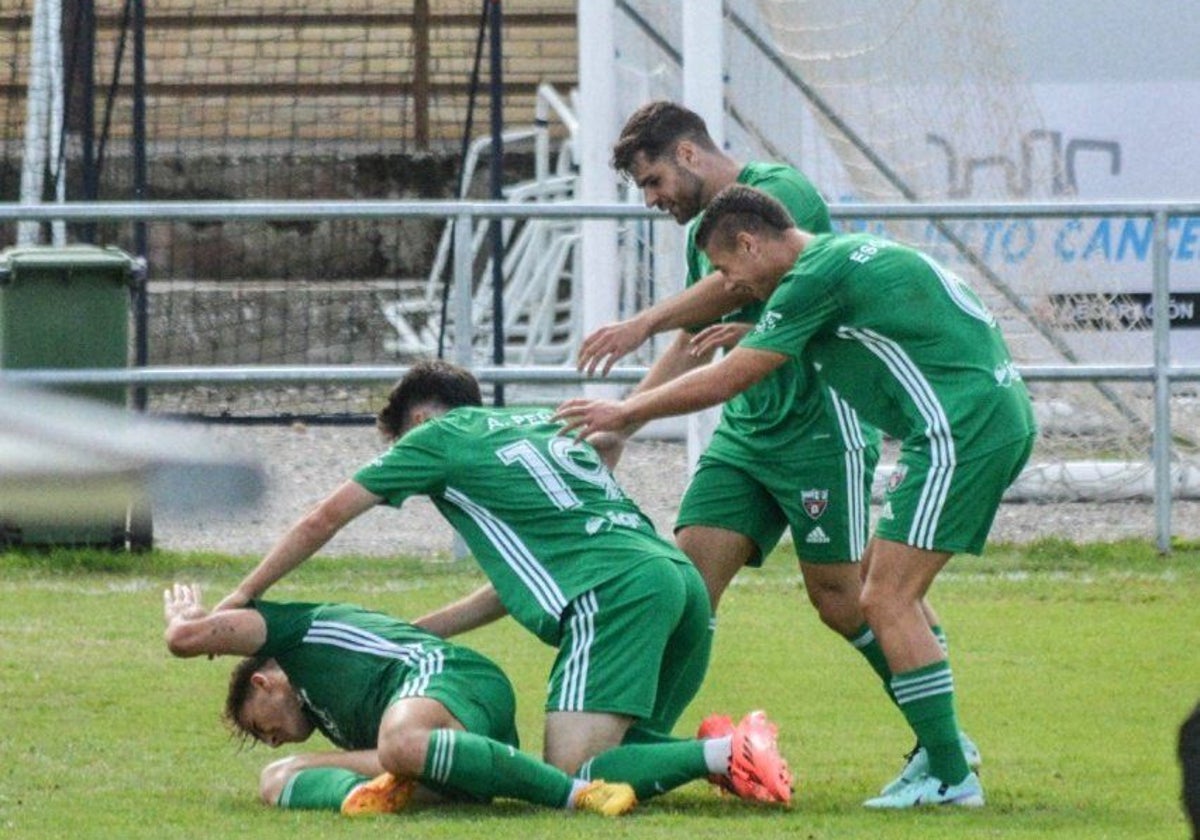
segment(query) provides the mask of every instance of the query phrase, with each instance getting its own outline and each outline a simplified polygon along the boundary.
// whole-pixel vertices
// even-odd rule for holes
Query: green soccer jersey
[[[936,454],[962,460],[1027,438],[1035,429],[1028,393],[1014,365],[994,318],[969,288],[959,278],[916,250],[866,234],[818,236],[810,242],[767,302],[763,316],[741,345],[781,353],[792,359],[807,357],[817,366],[822,377],[869,421],[908,446],[932,449]]]
[[[371,749],[377,745],[378,731],[385,710],[398,696],[421,694],[422,683],[441,670],[448,656],[484,660],[480,655],[390,616],[347,604],[284,603],[259,600],[250,604],[265,618],[268,639],[256,655],[274,658],[299,694],[312,720],[331,742],[344,749]]]
[[[356,473],[353,480],[397,508],[410,495],[427,495],[466,542],[511,616],[550,645],[559,644],[561,615],[571,600],[639,563],[662,557],[686,564],[686,556],[657,534],[653,524],[622,491],[591,445],[558,434],[562,424],[551,421],[553,412],[545,409],[503,409],[466,407],[454,409],[409,431],[386,452]]]
[[[855,413],[820,386],[809,361],[791,361],[727,402],[705,454],[739,466],[821,458],[848,450],[879,443],[878,431],[859,425]],[[816,188],[795,169],[781,164],[750,162],[741,171],[736,182],[762,190],[781,202],[799,227],[817,234],[831,231],[828,208]],[[695,245],[695,231],[702,215],[691,221],[687,233],[688,286],[697,282],[714,270],[706,255]],[[762,302],[752,301],[722,320],[756,324],[762,313]]]

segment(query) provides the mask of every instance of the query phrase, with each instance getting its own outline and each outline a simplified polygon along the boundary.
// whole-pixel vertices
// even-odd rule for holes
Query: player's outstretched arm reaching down
[[[596,433],[618,431],[662,417],[690,413],[721,404],[759,380],[784,363],[787,357],[776,353],[738,347],[718,363],[694,371],[657,387],[632,395],[623,401],[577,398],[565,401],[557,409],[555,418],[564,421],[563,432],[585,437]]]
[[[243,606],[266,592],[268,588],[311,557],[346,525],[362,514],[378,505],[383,500],[352,480],[347,480],[291,527],[277,542],[253,571],[246,576],[236,589],[220,601],[214,609],[218,611]]]
[[[443,638],[449,638],[478,628],[504,617],[507,613],[494,587],[489,582],[464,598],[442,607],[414,620],[415,625]]]
[[[743,306],[748,300],[747,296],[726,289],[720,276],[715,271],[676,295],[636,314],[627,319],[600,327],[587,336],[581,344],[576,367],[589,376],[597,375],[607,376],[617,361],[635,350],[653,336],[662,333],[708,323]]]

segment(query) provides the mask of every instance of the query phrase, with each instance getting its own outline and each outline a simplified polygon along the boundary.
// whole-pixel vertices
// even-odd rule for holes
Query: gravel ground
[[[198,428],[225,449],[250,453],[265,465],[268,489],[257,508],[217,518],[159,511],[154,517],[155,546],[169,550],[211,550],[240,555],[260,555],[299,516],[383,448],[373,428],[362,426],[243,426],[209,425]],[[1103,503],[1007,504],[1000,509],[991,539],[1023,543],[1047,536],[1059,536],[1078,541],[1109,540],[1130,537],[1154,539],[1154,507],[1148,502],[1107,502]],[[382,508],[367,514],[340,533],[323,551],[328,555],[449,554],[453,545],[452,531],[428,501],[414,498],[399,512]],[[631,442],[617,470],[618,479],[664,534],[669,534],[686,481],[686,449],[682,443],[647,440]],[[1177,500],[1171,513],[1174,535],[1200,539],[1200,502]]]

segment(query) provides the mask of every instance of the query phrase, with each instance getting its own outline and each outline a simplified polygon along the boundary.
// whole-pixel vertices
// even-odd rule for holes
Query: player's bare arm
[[[622,430],[660,417],[690,413],[723,403],[761,379],[785,362],[785,355],[768,351],[738,347],[719,363],[698,369],[658,387],[632,395],[623,401],[598,400],[579,398],[566,401],[558,407],[554,418],[564,421],[563,434],[575,433],[578,437],[586,437],[597,432]]]
[[[203,607],[199,585],[176,583],[164,592],[165,642],[173,655],[180,657],[227,654],[248,656],[257,652],[266,641],[266,623],[255,609],[232,609],[213,614]]]
[[[269,587],[312,556],[347,524],[363,513],[378,505],[383,500],[355,482],[347,480],[289,529],[255,568],[243,580],[236,589],[224,598],[215,609],[220,610],[243,606],[251,600],[262,595]]]
[[[414,620],[414,625],[443,638],[447,638],[464,633],[497,620],[507,615],[507,610],[500,601],[495,589],[490,583],[465,597]]]
[[[655,361],[645,376],[630,393],[636,394],[670,381],[710,361],[712,354],[702,355],[693,354],[690,350],[690,334],[680,329],[672,342]],[[587,436],[587,440],[595,447],[602,460],[609,469],[615,469],[623,452],[625,441],[641,427],[639,423],[617,431],[599,433]]]
[[[636,385],[630,394],[636,394],[653,389],[677,378],[711,361],[713,354],[699,355],[691,352],[692,335],[681,329],[651,367],[646,376]]]
[[[377,748],[367,750],[332,750],[310,753],[297,754],[280,759],[268,766],[267,771],[294,773],[306,768],[339,768],[348,770],[370,778],[377,776],[384,771],[380,763]]]
[[[587,336],[581,344],[577,367],[591,377],[599,369],[600,375],[606,376],[617,361],[638,347],[653,335],[675,329],[679,329],[709,322],[738,309],[750,300],[748,296],[726,288],[719,274],[713,272],[681,292],[625,320],[604,326]]]

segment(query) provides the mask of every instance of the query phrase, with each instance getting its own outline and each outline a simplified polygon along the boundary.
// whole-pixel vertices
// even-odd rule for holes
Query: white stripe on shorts
[[[564,664],[558,707],[559,711],[583,711],[586,698],[586,690],[590,659],[590,648],[595,638],[595,616],[598,611],[598,602],[593,589],[576,598],[574,610],[568,622],[572,641],[570,652]]]
[[[923,487],[908,538],[910,545],[933,551],[936,530],[948,493],[956,462],[956,455],[949,421],[935,391],[917,366],[898,343],[872,330],[840,326],[838,333],[839,337],[856,340],[881,360],[912,401],[926,423],[925,435],[930,445],[931,464],[928,477]]]

